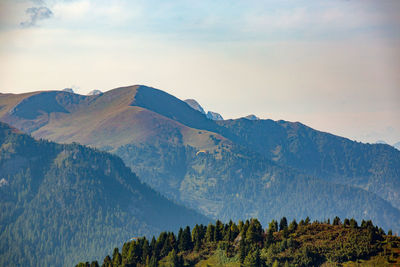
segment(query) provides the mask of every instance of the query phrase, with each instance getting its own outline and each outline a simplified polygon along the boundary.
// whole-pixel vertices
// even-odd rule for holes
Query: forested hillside
[[[309,217],[299,222],[295,220],[290,222],[284,217],[279,221],[272,220],[265,230],[257,219],[242,221],[236,224],[231,221],[225,224],[217,220],[215,224],[197,225],[190,231],[190,227],[180,229],[177,236],[172,232],[162,232],[156,240],[155,236],[150,240],[142,238],[125,243],[120,251],[117,247],[110,256],[106,256],[102,261],[82,262],[75,267],[93,267],[97,266],[108,267],[155,266],[244,266],[252,267],[261,266],[383,266],[397,266],[400,262],[400,238],[392,235],[391,231],[387,234],[380,228],[373,225],[371,221],[362,221],[360,225],[355,219],[345,219],[341,221],[339,217],[335,217],[331,223],[329,219],[323,222],[316,221],[311,223]]]
[[[257,217],[264,223],[274,218],[283,216],[302,217],[310,216],[320,220],[337,215],[341,217],[353,217],[358,220],[373,220],[386,230],[391,228],[400,233],[400,151],[386,145],[375,145],[358,143],[345,138],[317,131],[299,123],[282,121],[241,119],[220,121],[213,121],[181,100],[163,91],[144,86],[129,86],[111,90],[99,95],[85,96],[61,91],[39,92],[22,95],[0,95],[0,119],[36,137],[64,143],[77,142],[116,154],[147,184],[169,198],[196,209],[204,214],[225,220]]]
[[[298,122],[294,123],[285,121],[259,120],[252,121],[245,119],[218,121],[217,123],[225,128],[219,132],[240,144],[282,165],[291,167],[300,170],[309,175],[321,178],[328,181],[360,187],[387,200],[396,208],[400,208],[400,152],[389,145],[379,144],[365,144],[323,132],[317,131]]]
[[[381,226],[387,229],[391,228],[398,232],[400,231],[400,212],[387,202],[376,195],[360,189],[345,185],[336,184],[311,177],[290,168],[283,168],[267,159],[261,157],[257,154],[239,150],[224,150],[213,152],[199,152],[194,147],[173,146],[165,144],[159,144],[152,146],[128,146],[120,148],[116,153],[149,183],[156,189],[190,207],[197,208],[202,212],[225,221],[254,217],[258,217],[262,223],[284,216],[292,218],[300,217],[305,214],[321,220],[338,215],[342,217],[350,216],[360,220],[368,218],[379,222]]]
[[[123,163],[118,157],[76,144],[62,145],[42,140],[38,141],[1,122],[0,124],[0,266],[70,266],[75,262],[83,259],[103,257],[107,251],[134,236],[141,236],[155,234],[165,229],[176,230],[180,226],[200,221],[208,222],[207,218],[195,212],[172,203],[141,182]]]

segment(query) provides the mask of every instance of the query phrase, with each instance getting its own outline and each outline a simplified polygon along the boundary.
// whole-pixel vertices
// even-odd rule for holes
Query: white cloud
[[[91,4],[89,0],[83,0],[79,1],[61,1],[56,3],[52,8],[52,9],[58,19],[59,18],[69,20],[73,20],[85,18],[89,13],[91,10]]]

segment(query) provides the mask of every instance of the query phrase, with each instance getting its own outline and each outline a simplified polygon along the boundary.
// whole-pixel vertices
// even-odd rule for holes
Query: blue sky
[[[55,90],[73,86],[76,92],[84,94],[93,89],[108,90],[122,85],[143,84],[162,89],[182,99],[195,98],[208,110],[218,111],[226,118],[235,118],[253,113],[262,118],[282,119],[303,122],[315,128],[366,142],[372,142],[382,139],[391,144],[400,140],[400,0],[375,1],[367,0],[349,1],[341,0],[321,1],[257,1],[253,0],[223,1],[97,0],[34,0],[1,0],[0,5],[0,92],[17,93],[36,90]]]

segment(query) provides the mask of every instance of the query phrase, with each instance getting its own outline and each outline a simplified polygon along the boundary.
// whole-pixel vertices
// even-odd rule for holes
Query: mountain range
[[[276,121],[251,117],[231,120],[216,120],[208,118],[204,111],[161,90],[141,85],[118,88],[96,95],[85,96],[63,91],[46,91],[21,94],[0,94],[0,120],[9,124],[39,139],[46,139],[62,143],[78,142],[117,155],[138,175],[141,180],[168,198],[211,217],[236,220],[257,216],[263,223],[282,216],[302,218],[309,216],[315,219],[331,218],[336,216],[360,219],[371,219],[384,228],[400,232],[400,152],[389,145],[361,143],[310,128],[298,122]]]
[[[0,121],[0,266],[72,266],[77,261],[102,257],[112,248],[133,237],[149,236],[167,229],[174,232],[181,226],[188,224],[193,225],[200,222],[207,223],[209,219],[193,211],[173,203],[141,182],[133,172],[116,156],[77,144],[62,145],[43,140],[38,141]]]

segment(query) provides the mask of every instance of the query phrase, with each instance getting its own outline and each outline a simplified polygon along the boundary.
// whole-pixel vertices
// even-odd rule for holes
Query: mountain
[[[394,147],[398,150],[400,150],[400,142],[396,142],[398,143],[393,144],[393,148]]]
[[[73,89],[71,88],[64,88],[62,91],[70,93],[74,93]]]
[[[203,108],[202,107],[196,100],[192,99],[187,99],[183,101],[186,103],[192,108],[202,113],[202,114],[206,114]]]
[[[89,96],[94,95],[98,95],[103,93],[99,90],[93,90],[91,91],[87,94]]]
[[[374,143],[376,144],[386,144],[388,143],[383,140],[379,140]]]
[[[364,144],[327,133],[317,131],[300,123],[294,122],[265,120],[251,121],[243,119],[216,122],[224,129],[218,131],[225,137],[256,152],[281,165],[288,166],[302,171],[308,175],[315,176],[330,182],[355,186],[374,193],[388,201],[396,208],[400,208],[400,152],[389,145],[377,144]]]
[[[243,118],[250,120],[260,120],[260,118],[252,114],[247,116],[246,116]]]
[[[231,221],[225,225],[218,220],[215,224],[203,225],[196,225],[191,232],[189,227],[181,228],[177,237],[171,232],[162,232],[157,239],[153,237],[152,241],[145,239],[138,239],[124,244],[121,252],[116,247],[111,255],[104,258],[102,266],[141,266],[147,263],[151,266],[237,266],[256,267],[280,266],[398,266],[400,262],[400,238],[389,232],[387,236],[382,229],[373,225],[371,221],[362,221],[360,226],[354,219],[344,219],[343,224],[339,218],[335,217],[332,224],[328,221],[311,223],[309,219],[302,220],[298,223],[294,220],[289,224],[285,217],[280,220],[278,229],[278,221],[271,221],[268,228],[264,229],[257,219],[252,219],[236,224]],[[93,261],[90,266],[89,262],[76,264],[76,267],[83,267],[98,266],[98,261]]]
[[[152,88],[140,85],[119,88],[94,96],[84,96],[57,91],[37,92],[21,95],[0,95],[0,119],[36,137],[64,143],[77,142],[111,152],[121,157],[128,166],[145,182],[169,198],[209,215],[224,220],[257,217],[264,222],[280,217],[312,217],[320,220],[337,215],[341,217],[353,217],[358,220],[371,219],[386,229],[399,230],[400,184],[400,152],[387,145],[363,144],[344,138],[315,130],[297,122],[240,119],[214,121],[168,93]]]
[[[207,218],[193,211],[175,204],[160,195],[138,180],[137,176],[117,157],[110,154],[76,144],[62,145],[42,140],[38,141],[0,122],[0,211],[0,266],[71,266],[75,261],[104,257],[107,251],[134,236],[152,235],[166,229],[175,230],[180,226],[197,222],[208,222]]]
[[[208,111],[206,115],[207,117],[208,118],[212,120],[223,120],[223,117],[218,113],[210,111]]]

